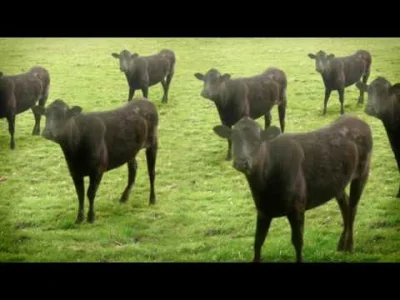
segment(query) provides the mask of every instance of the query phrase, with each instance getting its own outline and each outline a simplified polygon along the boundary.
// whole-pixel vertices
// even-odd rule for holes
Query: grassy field
[[[0,39],[0,70],[6,74],[13,74],[25,71],[33,65],[42,65],[51,72],[51,86],[48,104],[59,97],[71,105],[81,105],[85,111],[105,110],[124,104],[128,94],[127,82],[112,54],[125,48],[143,55],[156,52],[162,48],[171,48],[176,52],[177,60],[175,76],[172,80],[168,104],[161,104],[162,92],[161,84],[150,88],[149,97],[158,107],[160,116],[159,137],[159,149],[156,168],[156,206],[148,206],[149,185],[144,151],[139,154],[136,184],[127,203],[121,206],[118,201],[127,181],[127,166],[105,173],[95,201],[96,223],[74,225],[78,205],[76,193],[61,150],[58,145],[37,136],[30,136],[35,121],[30,111],[16,117],[16,151],[9,151],[9,137],[6,119],[0,120],[0,175],[9,178],[0,184],[0,261],[69,262],[127,262],[249,262],[252,258],[256,215],[252,198],[244,176],[232,168],[231,162],[225,161],[227,143],[213,133],[212,127],[220,123],[214,104],[199,96],[203,84],[194,77],[195,72],[205,72],[212,67],[236,77],[256,74],[271,66],[282,68],[288,76],[288,106],[286,124],[286,132],[304,132],[324,126],[338,117],[340,109],[337,92],[332,93],[326,117],[322,115],[324,89],[320,75],[316,73],[313,61],[306,54],[324,50],[340,57],[361,48],[371,51],[373,58],[370,81],[379,75],[387,77],[392,83],[400,81],[400,39],[285,39],[281,38],[259,39],[180,38],[168,39]],[[400,201],[395,199],[399,182],[397,167],[382,124],[377,120],[365,115],[362,108],[356,104],[359,93],[355,86],[345,91],[345,111],[360,117],[371,125],[374,139],[374,148],[370,178],[360,202],[355,224],[355,252],[351,254],[338,253],[336,247],[342,228],[340,212],[336,200],[306,213],[303,259],[307,262],[389,262],[400,261]],[[286,218],[273,220],[263,251],[263,261],[293,262],[296,254],[290,240],[290,228]],[[272,111],[272,125],[278,125],[277,108]],[[88,203],[85,198],[85,216]],[[138,90],[134,96],[142,96]]]

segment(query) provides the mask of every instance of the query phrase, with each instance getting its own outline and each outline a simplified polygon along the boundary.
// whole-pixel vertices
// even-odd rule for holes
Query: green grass
[[[400,39],[230,39],[51,39],[0,39],[1,70],[6,74],[16,74],[38,64],[45,67],[51,72],[51,85],[49,103],[60,97],[70,105],[81,105],[85,111],[105,110],[124,104],[128,94],[127,83],[111,53],[127,48],[143,55],[156,52],[162,48],[173,48],[177,57],[176,72],[171,85],[168,105],[161,104],[162,87],[158,85],[150,88],[149,97],[158,107],[160,116],[159,137],[159,150],[156,168],[156,206],[148,206],[149,186],[144,152],[139,153],[136,184],[127,203],[121,206],[118,201],[127,181],[127,166],[105,173],[95,201],[96,223],[74,225],[77,209],[77,197],[60,147],[56,144],[31,134],[34,123],[31,111],[17,116],[16,127],[16,151],[9,151],[9,137],[6,119],[0,120],[0,175],[9,179],[0,184],[0,261],[67,262],[71,261],[222,262],[249,262],[252,258],[256,215],[252,198],[244,176],[233,169],[230,162],[224,161],[228,144],[213,133],[212,127],[220,123],[214,104],[200,97],[201,83],[192,75],[196,72],[205,72],[212,66],[235,77],[257,74],[272,65],[281,68],[288,74],[288,88],[287,132],[304,132],[324,126],[338,117],[340,110],[337,92],[332,93],[326,117],[321,114],[324,91],[322,82],[307,54],[322,49],[339,56],[348,54],[360,48],[370,50],[373,56],[371,80],[380,75],[386,76],[392,83],[400,81]],[[374,148],[370,178],[360,202],[355,224],[355,251],[352,255],[336,252],[336,246],[343,227],[337,203],[333,201],[306,213],[304,244],[304,260],[308,262],[387,262],[400,261],[400,201],[395,198],[399,182],[397,167],[382,124],[377,120],[365,115],[362,107],[357,106],[358,90],[352,86],[345,91],[345,111],[360,117],[371,125],[374,139]],[[273,220],[262,254],[264,261],[294,261],[295,255],[290,239],[290,228],[286,218]],[[272,111],[273,125],[278,125],[277,108]],[[85,215],[87,211],[87,202],[85,198]],[[142,96],[138,90],[135,96]]]

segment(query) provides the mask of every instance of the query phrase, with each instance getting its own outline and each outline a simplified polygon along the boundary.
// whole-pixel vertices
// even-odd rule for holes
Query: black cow
[[[367,51],[363,50],[359,50],[351,55],[343,57],[337,57],[333,54],[328,55],[322,50],[315,54],[309,53],[308,55],[311,59],[315,59],[315,67],[317,72],[321,74],[325,88],[325,93],[323,115],[326,115],[327,105],[332,90],[337,90],[341,107],[340,114],[344,114],[344,110],[343,106],[344,102],[344,94],[345,88],[357,83],[362,78],[363,83],[366,83],[370,75],[370,71],[372,60],[371,54]],[[363,105],[364,98],[364,94],[361,90],[358,103]]]
[[[140,56],[136,53],[133,54],[126,50],[121,51],[120,54],[116,53],[112,53],[112,57],[119,59],[121,72],[124,72],[129,86],[129,92],[128,101],[132,100],[136,90],[141,89],[144,98],[148,98],[148,88],[161,82],[164,92],[162,100],[162,103],[168,103],[168,93],[171,81],[173,77],[174,73],[176,58],[174,52],[167,49],[162,49],[159,53],[148,56]]]
[[[342,116],[330,125],[307,133],[288,133],[279,135],[280,131],[278,127],[272,126],[263,131],[259,125],[252,118],[244,117],[231,128],[220,125],[215,127],[214,131],[223,138],[231,138],[233,143],[233,167],[246,176],[257,211],[257,218],[254,249],[254,262],[260,261],[262,246],[266,238],[272,219],[279,217],[286,216],[290,224],[292,234],[291,239],[296,252],[296,262],[302,262],[303,258],[302,254],[305,211],[315,208],[336,197],[345,225],[338,244],[338,251],[353,251],[353,226],[358,203],[369,176],[370,162],[373,144],[371,132],[369,125],[363,121],[351,116]],[[350,182],[350,197],[346,194],[345,189]]]
[[[14,135],[15,131],[15,123],[16,115],[20,114],[33,107],[38,102],[39,106],[44,107],[48,98],[50,83],[50,76],[48,71],[44,68],[39,66],[34,66],[29,71],[15,75],[4,75],[1,71],[0,80],[0,118],[7,118],[10,136],[10,149],[15,150],[15,144]],[[33,128],[32,135],[40,135],[40,126],[41,116],[37,114],[32,110],[35,118],[35,124]]]
[[[393,152],[397,163],[398,169],[400,172],[400,82],[392,85],[386,78],[379,76],[370,83],[369,87],[367,84],[360,82],[356,84],[359,89],[368,93],[368,100],[365,112],[367,115],[372,116],[382,121],[388,137]],[[396,197],[400,199],[400,186]]]
[[[195,77],[199,80],[204,81],[203,88],[200,95],[204,98],[213,101],[217,109],[222,124],[226,126],[231,127],[244,116],[249,116],[255,120],[264,115],[265,121],[265,129],[270,126],[272,117],[271,110],[275,104],[278,106],[278,110],[281,129],[283,133],[285,129],[285,117],[287,102],[286,92],[287,86],[287,81],[285,73],[281,70],[272,66],[262,73],[251,77],[247,77],[231,79],[231,75],[226,73],[222,75],[217,69],[212,68],[204,75],[200,73],[194,73]],[[228,148],[226,160],[231,160],[232,156],[232,144],[230,139],[228,139]]]
[[[136,155],[142,149],[146,149],[146,155],[150,186],[149,204],[155,204],[156,200],[154,189],[155,169],[158,141],[157,133],[158,123],[158,113],[154,104],[145,99],[131,101],[121,107],[107,111],[81,114],[82,108],[78,106],[70,108],[63,100],[57,99],[46,108],[35,106],[35,112],[46,115],[46,124],[42,134],[44,138],[59,144],[63,152],[78,195],[79,207],[76,223],[81,223],[84,218],[84,176],[90,176],[90,183],[87,193],[89,201],[89,211],[87,217],[88,222],[93,223],[95,218],[94,209],[94,199],[104,172],[117,168],[126,163],[128,167],[128,183],[120,199],[121,204],[126,202],[135,181],[137,166]]]

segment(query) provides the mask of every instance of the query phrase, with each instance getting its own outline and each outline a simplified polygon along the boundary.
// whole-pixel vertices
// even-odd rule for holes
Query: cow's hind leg
[[[280,124],[282,134],[285,130],[285,124],[286,106],[286,95],[284,99],[283,98],[281,103],[278,107],[278,111]]]
[[[147,163],[148,173],[150,184],[150,188],[149,205],[153,205],[156,203],[155,190],[154,186],[155,176],[155,170],[156,162],[158,147],[158,142],[154,141],[153,145],[147,149],[146,150],[146,157]]]
[[[127,163],[128,169],[128,182],[126,187],[120,199],[120,203],[126,203],[129,198],[130,193],[133,186],[135,182],[137,170],[137,163],[136,158],[134,158]]]
[[[343,191],[338,195],[336,197],[341,213],[343,221],[343,229],[337,248],[338,251],[344,251],[345,249],[345,241],[347,237],[349,228],[349,209],[348,196],[345,191]]]
[[[147,86],[143,86],[145,87],[141,88],[142,93],[144,98],[148,99],[148,93],[149,87]]]
[[[32,108],[32,112],[34,116],[35,122],[32,132],[32,135],[40,135],[40,127],[41,115],[34,112],[34,111]]]
[[[162,103],[166,103],[168,101],[168,97],[167,96],[168,90],[165,79],[164,78],[161,82],[163,88],[163,92]]]
[[[15,118],[16,118],[14,113],[11,113],[7,115],[7,119],[9,132],[10,136],[10,149],[13,150],[15,149],[15,141],[14,137],[15,131]]]
[[[227,140],[228,144],[227,154],[225,159],[226,161],[230,161],[232,158],[232,141],[229,137]],[[225,124],[224,125],[226,126],[230,128],[232,127]]]
[[[340,114],[343,115],[344,113],[344,90],[345,92],[344,88],[339,88],[338,91],[340,106]]]
[[[169,89],[172,79],[174,75],[173,69],[166,77],[165,84],[164,92],[164,96],[162,100],[163,103],[167,103],[168,101],[168,97]]]
[[[35,113],[32,108],[32,111],[34,115],[35,120],[35,124],[32,133],[32,135],[40,135],[40,131],[41,115]],[[39,100],[39,106],[43,107],[44,108],[48,98],[49,92],[49,86],[47,86],[43,94]]]
[[[370,172],[366,171],[363,176],[352,181],[350,187],[350,193],[348,211],[349,209],[348,218],[348,233],[345,240],[344,250],[349,252],[353,252],[353,247],[354,241],[353,236],[354,228],[353,230],[355,218],[357,211],[357,207],[361,196],[368,178],[369,173]]]
[[[265,123],[265,128],[266,130],[269,126],[270,127],[272,120],[272,118],[271,111],[270,111],[264,115]]]
[[[362,77],[362,82],[366,85],[369,78],[370,74],[370,66],[368,66]],[[358,102],[358,104],[362,105],[364,101],[364,91],[360,89],[360,94]]]
[[[287,215],[287,217],[291,227],[291,240],[296,252],[296,262],[299,263],[303,262],[302,250],[303,248],[304,223],[304,212],[300,212],[295,210],[294,211]]]

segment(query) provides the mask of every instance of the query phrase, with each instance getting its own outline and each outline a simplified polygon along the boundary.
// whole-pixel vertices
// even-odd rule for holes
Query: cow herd
[[[288,82],[285,72],[275,67],[268,68],[263,72],[250,77],[232,78],[229,73],[222,73],[213,67],[205,73],[196,72],[193,76],[204,83],[199,95],[215,103],[221,123],[213,128],[215,134],[227,140],[228,146],[225,160],[232,160],[233,168],[244,175],[248,183],[257,212],[253,262],[261,261],[261,250],[273,218],[287,216],[291,229],[291,238],[296,254],[296,262],[303,262],[302,254],[305,212],[336,198],[343,220],[343,230],[337,246],[338,251],[353,251],[353,227],[358,205],[369,176],[373,146],[373,140],[370,125],[354,116],[345,115],[343,110],[345,88],[354,85],[360,90],[358,104],[363,105],[365,91],[368,96],[365,113],[383,122],[400,171],[400,83],[392,84],[384,77],[377,77],[368,85],[372,60],[369,51],[359,50],[346,57],[340,57],[320,51],[315,54],[311,53],[307,56],[315,61],[315,69],[321,76],[325,87],[324,116],[331,91],[338,91],[340,106],[340,117],[330,124],[306,133],[285,133]],[[15,150],[16,144],[14,139],[16,115],[31,109],[35,120],[32,135],[40,135],[40,117],[45,116],[45,126],[41,135],[46,139],[59,144],[63,152],[79,202],[76,223],[84,221],[84,202],[85,196],[84,177],[89,176],[89,186],[86,194],[90,203],[86,221],[93,223],[95,219],[94,199],[104,173],[127,163],[128,169],[128,180],[119,202],[126,202],[135,182],[137,167],[136,157],[140,150],[145,149],[150,187],[149,204],[156,204],[155,171],[158,147],[158,132],[159,116],[156,106],[150,101],[149,88],[161,82],[163,89],[162,103],[168,103],[168,94],[175,70],[176,57],[172,50],[165,49],[153,55],[144,56],[124,50],[110,55],[119,60],[119,69],[125,74],[129,89],[128,102],[111,110],[84,113],[78,104],[71,106],[60,98],[47,105],[50,85],[50,73],[38,65],[24,73],[15,75],[0,74],[0,118],[7,118],[10,137],[9,148]],[[276,105],[278,109],[280,127],[271,125],[271,109]],[[143,98],[133,99],[136,90],[141,90]],[[255,121],[261,117],[265,119],[264,129]],[[350,184],[349,196],[345,190]],[[396,198],[400,198],[400,187]]]

